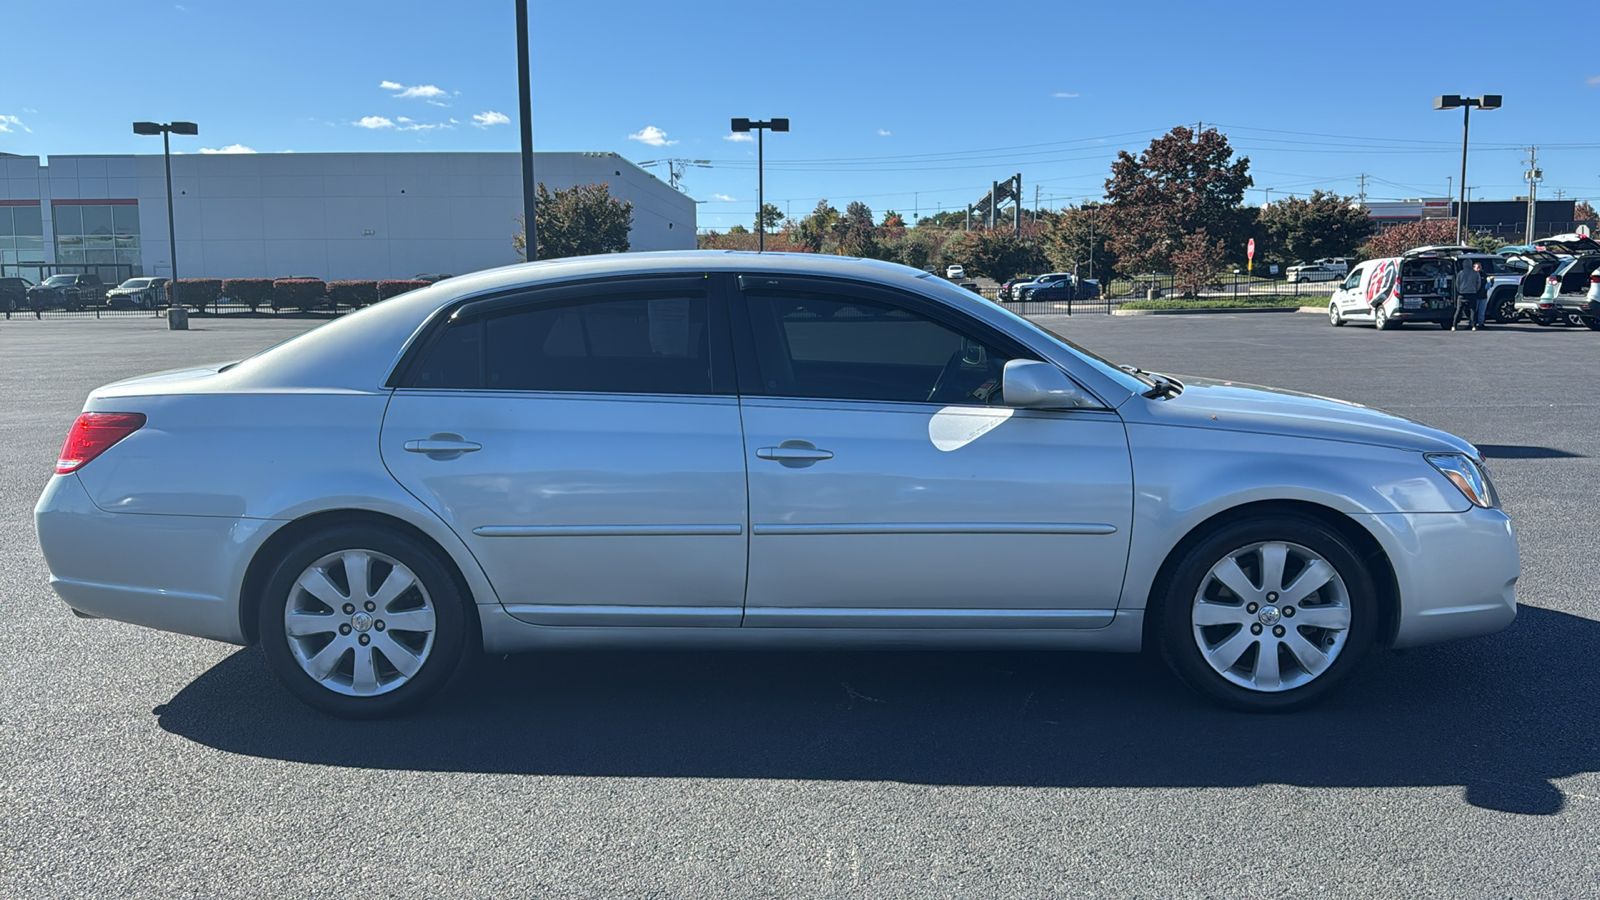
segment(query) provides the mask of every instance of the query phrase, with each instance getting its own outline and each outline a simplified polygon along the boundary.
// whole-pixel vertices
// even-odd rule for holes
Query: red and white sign
[[[1247,247],[1247,258],[1252,261],[1255,251],[1255,240],[1249,239]]]

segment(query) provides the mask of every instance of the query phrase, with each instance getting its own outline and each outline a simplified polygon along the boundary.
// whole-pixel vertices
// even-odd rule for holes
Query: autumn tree
[[[1176,284],[1187,298],[1197,297],[1202,289],[1217,284],[1217,274],[1224,261],[1224,249],[1221,241],[1209,237],[1205,229],[1201,228],[1182,237],[1178,250],[1170,254]]]
[[[1174,256],[1184,245],[1183,237],[1203,230],[1226,249],[1233,243],[1243,244],[1241,203],[1246,189],[1252,185],[1248,157],[1235,161],[1228,140],[1214,128],[1198,133],[1180,125],[1156,140],[1138,158],[1125,151],[1119,152],[1106,185],[1105,221],[1111,234],[1110,247],[1116,254],[1122,271],[1132,273],[1171,271]]]
[[[873,213],[867,205],[859,201],[854,201],[847,205],[846,211],[839,224],[841,233],[839,239],[840,253],[844,255],[871,258],[875,258],[877,253],[877,237]]]
[[[610,197],[608,184],[585,184],[551,194],[541,181],[536,188],[535,220],[538,244],[536,258],[541,260],[602,253],[625,252],[629,249],[633,205],[631,201],[619,201]],[[519,230],[512,236],[512,246],[519,260],[527,260],[525,221],[518,215]]]
[[[840,216],[838,211],[824,199],[819,201],[812,213],[797,223],[793,229],[793,241],[809,252],[821,252],[832,240]]]
[[[1287,263],[1329,257],[1354,255],[1363,243],[1374,232],[1374,225],[1366,210],[1353,198],[1318,190],[1306,199],[1287,198],[1268,205],[1259,213],[1257,233],[1258,245],[1256,261],[1272,260]]]
[[[1369,259],[1399,256],[1406,251],[1420,246],[1455,245],[1456,219],[1452,218],[1425,219],[1389,226],[1372,235],[1360,249],[1359,256],[1363,259]]]
[[[897,211],[889,210],[884,213],[880,226],[886,228],[902,228],[906,226],[902,216]]]
[[[1110,234],[1102,207],[1097,206],[1069,207],[1046,217],[1041,234],[1042,248],[1049,267],[1056,271],[1081,271],[1085,277],[1093,277],[1105,283],[1117,272],[1117,258],[1109,246]],[[1090,262],[1091,258],[1093,262],[1091,275]]]
[[[1042,243],[1031,228],[1018,235],[1008,228],[991,230],[983,229],[955,233],[944,249],[946,262],[962,264],[968,276],[983,276],[1002,281],[1021,273],[1041,271],[1047,267]]]
[[[1574,222],[1582,224],[1595,222],[1600,219],[1600,215],[1597,215],[1595,208],[1587,201],[1582,200],[1575,202],[1574,215]]]

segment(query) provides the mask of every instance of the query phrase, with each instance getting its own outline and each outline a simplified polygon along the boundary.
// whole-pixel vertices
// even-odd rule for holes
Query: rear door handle
[[[455,459],[465,453],[475,452],[482,449],[481,444],[464,440],[460,435],[451,433],[435,433],[427,439],[406,441],[403,445],[403,449],[408,452],[426,454],[430,459],[441,460]]]
[[[831,451],[818,448],[809,442],[792,440],[784,442],[776,447],[760,447],[756,452],[757,458],[777,461],[787,467],[804,467],[812,465],[818,461],[832,459],[834,455]]]

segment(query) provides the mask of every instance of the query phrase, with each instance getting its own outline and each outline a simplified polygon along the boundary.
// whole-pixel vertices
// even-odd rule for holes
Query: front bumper
[[[54,591],[74,610],[93,617],[108,618],[168,631],[234,643],[244,643],[237,597],[245,567],[257,547],[281,522],[220,516],[191,516],[109,513],[94,505],[77,475],[54,475],[35,507],[35,523]]]
[[[1501,631],[1512,622],[1516,614],[1514,586],[1521,570],[1515,530],[1505,513],[1475,507],[1464,513],[1368,514],[1357,516],[1382,544],[1394,571],[1400,599],[1400,609],[1392,646],[1399,648],[1419,646]]]

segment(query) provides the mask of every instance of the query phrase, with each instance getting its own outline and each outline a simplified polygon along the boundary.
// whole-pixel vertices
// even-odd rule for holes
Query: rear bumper
[[[52,477],[35,508],[35,520],[40,543],[51,574],[50,585],[71,608],[89,616],[113,619],[163,630],[234,643],[246,643],[240,621],[237,590],[251,554],[281,522],[218,516],[181,516],[109,513],[94,506],[76,474]]]
[[[1400,596],[1400,612],[1392,646],[1401,649],[1502,631],[1516,616],[1514,585],[1521,571],[1516,535],[1509,518],[1499,511],[1475,508],[1463,513],[1357,515],[1380,541],[1393,567]]]

